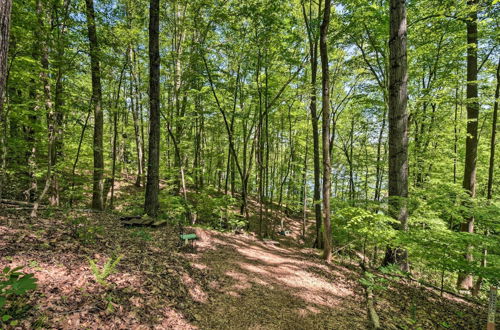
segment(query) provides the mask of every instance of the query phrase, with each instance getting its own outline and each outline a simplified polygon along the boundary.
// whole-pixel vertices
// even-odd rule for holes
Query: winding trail
[[[189,291],[193,299],[200,302],[199,309],[195,311],[196,323],[207,329],[364,329],[367,325],[361,288],[356,279],[358,275],[353,270],[337,265],[327,265],[311,250],[283,247],[260,241],[250,235],[236,235],[216,233],[197,229],[197,234],[202,238],[197,244],[197,252],[188,255],[193,267],[206,270],[217,275],[218,280],[210,283],[211,292],[208,297],[195,289]]]

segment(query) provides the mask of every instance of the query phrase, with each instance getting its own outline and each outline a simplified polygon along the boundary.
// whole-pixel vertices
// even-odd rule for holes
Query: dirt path
[[[356,280],[357,274],[347,268],[336,265],[326,265],[310,250],[306,255],[304,250],[282,247],[262,242],[249,235],[231,235],[197,230],[202,239],[198,244],[197,252],[189,255],[194,267],[206,270],[217,275],[219,281],[210,283],[211,291],[210,298],[196,296],[196,292],[191,292],[193,299],[198,299],[201,303],[194,316],[203,329],[361,329],[367,326],[361,289]]]
[[[236,235],[196,229],[197,234],[201,237],[195,252],[185,254],[192,266],[212,276],[204,290],[192,282],[187,284],[192,299],[197,302],[191,312],[193,320],[189,325],[202,329],[369,329],[370,325],[367,319],[364,291],[359,282],[359,269],[356,265],[344,266],[337,260],[330,265],[323,263],[316,250],[285,246],[287,238],[282,238],[281,246],[260,241],[251,235]],[[384,329],[481,329],[486,321],[485,308],[449,297],[440,297],[438,292],[411,282],[392,282],[387,284],[387,289],[377,293],[376,306]]]
[[[319,329],[365,329],[369,327],[363,290],[359,283],[359,268],[353,260],[344,267],[338,255],[331,265],[324,264],[316,250],[299,248],[293,236],[280,237],[281,245],[269,244],[247,234],[238,235],[194,228],[200,238],[194,250],[178,249],[178,228],[170,226],[158,228],[124,228],[115,214],[91,213],[85,215],[85,222],[76,228],[68,219],[76,219],[83,215],[51,214],[32,222],[23,212],[0,209],[0,268],[24,266],[24,271],[34,273],[38,280],[38,289],[19,300],[20,306],[29,306],[28,310],[19,314],[22,329],[48,328],[55,329]],[[412,282],[393,281],[376,294],[376,308],[384,329],[482,329],[486,321],[486,308],[447,297],[440,297],[439,293]],[[124,255],[115,272],[110,276],[107,285],[99,285],[92,274],[88,259],[94,259],[100,266],[113,255]],[[288,226],[292,233],[299,232]]]

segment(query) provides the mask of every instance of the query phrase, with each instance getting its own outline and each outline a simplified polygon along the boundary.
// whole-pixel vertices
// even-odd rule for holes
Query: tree
[[[496,70],[496,85],[494,97],[494,106],[492,119],[492,123],[490,143],[490,154],[488,171],[487,192],[487,199],[491,200],[493,197],[493,190],[494,172],[495,160],[496,138],[497,127],[498,115],[498,110],[500,94],[500,57],[499,57]]]
[[[0,182],[0,198],[2,198],[4,174],[4,160],[5,154],[4,150],[5,138],[4,133],[5,121],[3,105],[4,105],[4,94],[7,77],[7,59],[9,47],[10,17],[11,14],[12,0],[5,0],[0,3],[0,156],[1,165]]]
[[[325,0],[323,16],[323,20],[320,27],[320,43],[319,41],[322,73],[322,128],[323,172],[323,214],[324,236],[324,251],[323,258],[328,262],[330,262],[332,250],[332,230],[330,220],[330,204],[331,182],[330,142],[330,105],[329,94],[330,90],[329,81],[329,74],[328,51],[327,45],[328,27],[330,22],[331,0]]]
[[[47,148],[47,170],[45,186],[35,203],[30,217],[36,217],[39,204],[43,199],[52,185],[53,187],[54,177],[53,168],[55,164],[56,142],[55,136],[56,132],[56,120],[52,100],[51,86],[48,74],[49,70],[49,58],[48,35],[45,22],[51,20],[47,10],[44,7],[41,0],[36,0],[36,9],[38,20],[37,34],[38,46],[41,54],[40,58],[41,70],[39,75],[43,89],[43,102],[45,106],[47,122],[48,147]]]
[[[93,154],[94,159],[93,172],[92,208],[98,210],[104,210],[104,188],[103,171],[104,173],[103,139],[104,119],[102,107],[102,88],[101,84],[100,55],[99,45],[97,37],[94,4],[93,0],[86,0],[86,8],[88,35],[90,50],[92,85],[92,101],[94,112],[94,123]]]
[[[463,187],[470,195],[473,199],[476,195],[476,171],[477,165],[478,133],[479,108],[478,95],[478,85],[477,81],[478,75],[477,43],[478,43],[477,14],[477,10],[478,0],[468,0],[467,5],[470,11],[466,20],[467,38],[467,74],[466,97],[467,122],[466,141],[465,159]],[[471,275],[460,272],[457,282],[457,288],[468,290],[473,288],[473,280]],[[474,217],[469,217],[466,221],[461,224],[460,230],[464,232],[474,233]],[[468,251],[465,256],[468,261],[472,261],[472,256]]]
[[[317,82],[318,56],[318,39],[319,37],[317,25],[321,16],[322,1],[318,1],[317,16],[313,18],[312,1],[309,2],[309,12],[307,12],[305,2],[302,0],[302,10],[307,32],[309,51],[310,73],[310,94],[309,109],[310,109],[313,143],[314,180],[313,204],[314,208],[316,224],[316,237],[314,246],[318,248],[322,247],[321,229],[322,225],[321,200],[321,188],[320,181],[321,177],[320,166],[320,150],[319,135],[317,107],[317,90],[316,86]]]
[[[159,42],[159,0],[150,0],[149,17],[149,104],[150,110],[149,151],[148,155],[147,174],[146,189],[144,209],[145,213],[153,217],[157,216],[159,205],[158,195],[159,193],[159,172],[160,150],[160,65]]]
[[[407,85],[408,77],[406,40],[407,42],[407,29],[405,0],[390,0],[390,30],[389,49],[390,55],[389,68],[389,163],[388,184],[389,202],[391,215],[400,222],[400,230],[408,230],[408,211],[405,200],[408,196],[408,140]],[[387,248],[385,263],[399,263],[407,270],[406,252],[397,249]]]

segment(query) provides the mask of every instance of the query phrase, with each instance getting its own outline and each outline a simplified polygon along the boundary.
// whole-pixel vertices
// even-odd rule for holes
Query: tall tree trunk
[[[494,174],[495,152],[496,136],[498,113],[498,99],[500,96],[500,57],[497,64],[496,77],[497,83],[496,85],[494,107],[493,111],[492,126],[491,136],[490,143],[490,155],[488,172],[487,193],[487,199],[490,200],[493,198],[493,184]],[[482,276],[479,276],[474,285],[472,291],[472,295],[476,296],[479,294],[483,280]],[[486,267],[487,249],[483,249],[483,253],[481,265],[482,267]],[[490,290],[496,290],[496,287],[492,285]],[[488,235],[488,230],[486,230],[485,235]]]
[[[458,158],[457,160],[458,152],[458,118],[459,96],[459,87],[458,84],[455,90],[455,97],[454,118],[454,143],[453,152],[454,156],[453,161],[453,183],[456,183],[457,179],[457,166]]]
[[[150,77],[149,82],[150,123],[149,138],[149,150],[146,189],[144,209],[146,214],[156,217],[158,212],[159,206],[158,196],[159,192],[159,180],[160,140],[160,71],[159,36],[159,0],[150,0],[149,17],[150,15],[149,26],[149,73]]]
[[[211,90],[217,105],[217,107],[223,118],[224,124],[228,138],[229,145],[231,152],[233,158],[241,180],[242,184],[241,192],[241,196],[242,202],[240,210],[241,214],[245,214],[245,215],[248,220],[247,199],[247,193],[248,181],[251,170],[251,157],[248,167],[245,171],[242,168],[238,159],[238,154],[235,147],[234,142],[233,135],[231,129],[230,124],[225,111],[222,106],[217,95],[211,73],[206,60],[204,56],[202,58],[208,78]],[[255,140],[252,145],[252,150],[251,154],[253,153],[255,145]],[[243,154],[245,160],[246,155],[245,151]],[[245,166],[246,162],[244,160],[243,165]],[[234,101],[236,103],[236,96]]]
[[[94,125],[93,148],[94,165],[93,174],[93,183],[92,208],[98,210],[103,210],[104,206],[104,198],[103,194],[104,188],[103,171],[104,173],[103,144],[103,126],[104,124],[102,106],[102,94],[99,52],[99,47],[97,38],[94,7],[94,0],[86,0],[86,7],[88,34],[90,49],[91,75],[92,77],[92,102],[94,110]]]
[[[467,78],[466,95],[467,101],[466,105],[467,115],[467,124],[466,147],[463,187],[470,195],[473,199],[476,194],[476,170],[478,137],[478,119],[479,115],[478,90],[477,77],[478,73],[477,52],[477,45],[478,41],[477,30],[477,10],[478,0],[468,0],[467,4],[470,10],[466,23],[467,33]],[[473,285],[472,275],[463,273],[459,273],[457,284],[457,288],[467,290],[472,289]],[[474,218],[472,217],[461,224],[460,231],[473,233],[474,229]],[[472,261],[472,253],[466,252],[465,260]]]
[[[26,161],[28,166],[27,175],[29,181],[28,188],[23,193],[25,200],[32,202],[37,199],[38,184],[36,176],[37,168],[37,157],[36,159],[37,149],[36,132],[37,124],[40,120],[39,116],[41,100],[40,99],[40,94],[38,90],[38,82],[35,78],[30,78],[29,89],[29,97],[30,101],[29,106],[28,121],[28,125],[23,125],[23,129],[25,133],[25,139],[28,147],[26,153]],[[41,29],[35,26],[33,36],[34,38],[31,51],[33,62],[39,62],[41,53],[42,41],[43,38]],[[35,10],[38,10],[39,2],[35,2]]]
[[[495,154],[496,134],[497,128],[498,110],[499,102],[498,102],[500,95],[500,59],[499,57],[497,66],[496,75],[497,84],[496,85],[494,106],[493,113],[492,125],[490,145],[490,154],[488,174],[487,191],[487,197],[489,200],[492,199],[493,188],[494,170]]]
[[[64,112],[63,108],[65,101],[63,96],[64,90],[63,80],[65,73],[65,52],[67,44],[65,37],[67,33],[67,23],[69,16],[69,12],[70,0],[64,0],[61,11],[56,14],[59,18],[56,43],[55,65],[57,68],[55,80],[54,104],[55,122],[55,131],[54,136],[55,142],[54,152],[52,156],[52,163],[55,168],[58,158],[63,156],[63,151],[64,143],[63,139],[64,123]],[[58,206],[60,202],[60,188],[57,173],[54,171],[49,199],[50,204],[53,206]]]
[[[46,9],[43,8],[41,0],[37,0],[36,5],[36,11],[38,19],[37,35],[41,54],[40,60],[41,64],[41,70],[39,76],[42,83],[43,89],[44,103],[46,112],[47,122],[48,146],[47,169],[46,180],[44,188],[42,192],[35,202],[31,213],[31,217],[36,217],[38,206],[45,196],[52,184],[53,178],[53,167],[55,164],[55,146],[56,120],[52,102],[51,87],[48,74],[49,68],[49,50],[47,36],[48,34],[45,28],[45,20],[50,23],[50,17],[46,17]]]
[[[380,195],[381,188],[382,182],[382,153],[383,139],[383,135],[385,130],[387,111],[385,104],[382,116],[382,122],[378,137],[377,145],[376,168],[376,179],[374,197],[374,201],[379,201],[381,196]]]
[[[112,209],[114,208],[114,201],[116,170],[117,151],[118,131],[119,105],[121,87],[125,71],[128,64],[128,55],[126,55],[125,62],[120,74],[116,95],[115,101],[113,107],[113,128],[112,151],[112,165],[111,188],[111,192],[109,204],[109,208]],[[133,99],[132,94],[129,98]],[[106,195],[108,190],[105,190]],[[105,201],[107,196],[104,196]]]
[[[1,157],[0,189],[0,197],[2,199],[5,173],[5,159],[6,155],[5,148],[5,142],[6,120],[3,109],[7,70],[7,60],[9,45],[10,19],[11,14],[12,0],[2,0],[0,3],[0,153]]]
[[[79,141],[76,154],[75,159],[73,163],[71,175],[71,180],[70,197],[69,204],[71,208],[73,205],[74,195],[75,177],[76,169],[79,159],[82,145],[85,134],[86,128],[87,130],[88,123],[92,110],[92,105],[90,101],[87,115],[85,120],[80,134]]]
[[[407,30],[405,0],[390,0],[390,30],[389,49],[390,53],[389,74],[389,172],[388,179],[390,212],[392,216],[400,221],[400,230],[407,230],[408,209],[405,200],[408,196],[408,141],[407,82],[408,78],[407,65],[407,50],[406,46],[407,36]],[[397,248],[393,249],[388,248],[384,263],[398,263],[404,270],[408,270],[406,251]]]
[[[328,57],[327,40],[328,28],[330,20],[331,0],[326,0],[324,8],[323,19],[320,28],[320,51],[322,74],[322,140],[323,144],[322,148],[323,152],[323,205],[324,249],[323,258],[329,263],[331,259],[332,250],[331,246],[332,242],[332,232],[330,220],[330,203],[331,177],[330,149],[329,145],[330,141],[330,112],[329,89],[329,68]]]
[[[131,103],[131,107],[133,120],[137,159],[138,171],[135,184],[138,188],[142,185],[144,170],[144,160],[143,137],[141,133],[142,125],[141,119],[142,115],[141,108],[142,107],[139,94],[139,89],[136,70],[138,70],[136,60],[136,55],[134,49],[130,48],[129,52],[130,60],[130,73],[132,77],[132,80],[130,84]]]
[[[308,153],[308,144],[306,144],[305,149],[304,161],[303,165],[302,184],[302,201],[303,205],[302,224],[302,238],[305,243],[306,236],[307,214],[307,175]],[[308,135],[307,137],[306,135],[306,141],[307,139]]]
[[[321,230],[322,225],[321,202],[321,191],[320,178],[321,174],[320,167],[320,154],[319,150],[320,146],[319,139],[319,127],[318,123],[316,87],[317,81],[318,57],[318,35],[315,28],[312,25],[312,2],[309,3],[309,17],[307,14],[304,2],[302,5],[302,9],[308,35],[309,51],[309,58],[311,70],[310,93],[310,101],[309,106],[311,114],[311,121],[313,137],[313,169],[314,177],[313,202],[315,214],[316,228],[316,238],[313,246],[317,248],[323,248]],[[317,14],[319,19],[321,11],[321,0],[320,0],[318,6]]]

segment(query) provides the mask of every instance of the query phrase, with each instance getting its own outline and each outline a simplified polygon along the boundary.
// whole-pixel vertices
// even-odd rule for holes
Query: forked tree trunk
[[[321,174],[320,165],[320,158],[319,127],[318,123],[316,87],[317,81],[318,57],[318,35],[316,26],[313,26],[312,9],[312,1],[309,4],[309,17],[306,11],[305,4],[302,2],[302,9],[308,35],[309,51],[309,57],[311,73],[310,88],[310,97],[309,106],[311,114],[311,122],[313,137],[313,166],[314,178],[313,203],[315,215],[316,231],[316,238],[313,247],[320,248],[323,246],[321,232],[322,223],[321,202],[321,189],[320,178]],[[321,0],[320,0],[318,6],[318,22],[321,12]]]

